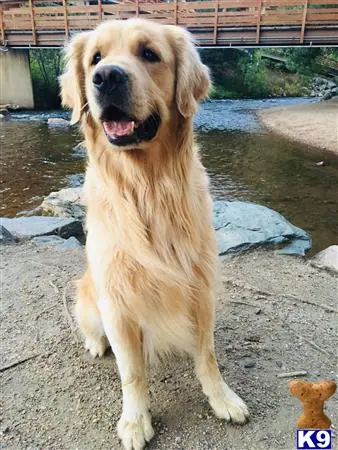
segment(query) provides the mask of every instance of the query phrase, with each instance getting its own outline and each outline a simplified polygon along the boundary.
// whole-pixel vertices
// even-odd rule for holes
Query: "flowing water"
[[[262,129],[256,117],[255,111],[262,108],[298,102],[309,101],[308,99],[280,99],[278,100],[259,100],[214,101],[203,104],[196,121],[199,141],[201,145],[203,161],[210,176],[213,196],[218,199],[236,199],[253,201],[270,207],[278,211],[294,224],[308,231],[313,239],[313,251],[317,251],[338,242],[338,156],[284,139]],[[32,113],[17,113],[10,121],[0,122],[0,161],[2,165],[0,190],[1,194],[1,215],[10,217],[30,211],[40,204],[44,196],[48,195],[51,191],[78,184],[81,180],[80,174],[84,172],[85,160],[72,152],[72,148],[82,139],[75,129],[49,129],[46,123],[46,118],[54,115],[60,117],[61,113]],[[315,164],[320,161],[326,162],[322,167]]]

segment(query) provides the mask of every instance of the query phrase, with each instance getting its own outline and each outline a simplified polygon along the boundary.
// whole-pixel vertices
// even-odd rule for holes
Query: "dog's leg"
[[[149,410],[149,401],[146,374],[146,370],[142,347],[141,331],[137,324],[136,324],[129,319],[121,316],[118,312],[114,310],[113,301],[109,298],[104,298],[99,303],[104,329],[116,358],[121,380],[123,397],[123,412],[118,424],[118,434],[123,443],[124,447],[129,450],[139,450],[143,449],[147,441],[151,440],[154,434],[151,422],[151,416]]]
[[[85,347],[94,358],[103,356],[108,346],[108,342],[104,332],[103,326],[98,308],[97,309],[95,298],[95,292],[90,274],[89,272],[86,272],[82,279],[77,284],[77,300],[75,308],[75,312],[78,324],[85,338]]]
[[[207,294],[204,298],[199,300],[199,305],[196,312],[197,332],[197,351],[195,355],[195,364],[197,376],[202,386],[203,392],[208,398],[209,402],[217,417],[237,423],[245,423],[249,415],[247,407],[240,397],[230,389],[223,379],[219,370],[214,350],[213,328],[214,316],[214,305]]]

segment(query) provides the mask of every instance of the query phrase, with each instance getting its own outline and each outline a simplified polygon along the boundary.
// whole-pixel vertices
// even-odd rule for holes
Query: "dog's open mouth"
[[[114,145],[121,146],[125,146],[139,143],[143,141],[148,141],[154,138],[160,125],[160,117],[158,113],[154,113],[148,117],[145,121],[139,121],[125,113],[120,109],[114,106],[109,106],[104,112],[101,119],[105,133],[109,141]]]

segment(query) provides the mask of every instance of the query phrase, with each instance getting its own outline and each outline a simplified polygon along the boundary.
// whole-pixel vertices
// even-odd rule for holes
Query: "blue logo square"
[[[321,430],[307,429],[297,429],[296,434],[297,450],[322,450],[320,449],[328,450],[332,450],[332,430],[330,429]]]

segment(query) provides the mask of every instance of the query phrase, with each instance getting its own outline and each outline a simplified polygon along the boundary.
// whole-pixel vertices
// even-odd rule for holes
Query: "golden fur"
[[[105,22],[94,31],[77,35],[67,49],[67,66],[61,82],[63,104],[72,108],[72,122],[81,121],[88,151],[88,164],[85,183],[87,206],[87,249],[88,270],[78,285],[76,312],[80,327],[86,338],[86,347],[94,356],[103,354],[109,342],[115,354],[121,378],[124,402],[123,413],[117,429],[126,449],[141,449],[153,434],[148,408],[146,363],[157,355],[177,350],[188,352],[194,359],[197,374],[213,408],[219,417],[243,423],[248,415],[245,404],[225,384],[219,372],[214,354],[213,336],[216,253],[207,175],[202,165],[192,131],[192,118],[199,100],[207,95],[210,82],[208,70],[202,63],[188,33],[178,27],[161,25],[143,20]],[[108,63],[121,66],[131,77],[131,97],[134,116],[144,121],[156,108],[161,117],[161,125],[156,135],[151,141],[121,149],[113,146],[106,138],[100,120],[100,109],[95,99],[91,80],[94,69],[89,63],[97,49],[103,55],[100,65]],[[147,64],[136,55],[141,41],[159,53],[162,61],[157,64]]]

